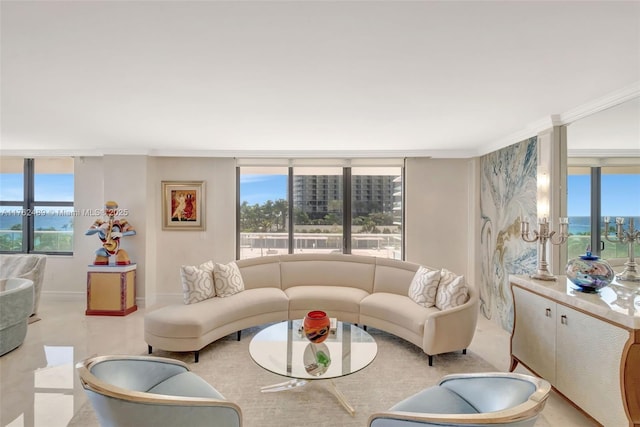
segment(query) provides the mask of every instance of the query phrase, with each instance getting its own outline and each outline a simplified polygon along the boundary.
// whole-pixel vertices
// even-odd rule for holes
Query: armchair
[[[411,427],[438,426],[506,426],[529,427],[534,425],[545,404],[552,386],[545,380],[528,375],[513,373],[490,372],[491,373],[457,374],[444,376],[437,386],[425,389],[395,405],[388,411],[373,414],[369,420],[369,427]]]
[[[95,411],[101,426],[146,426],[150,427],[173,426],[201,426],[240,427],[242,423],[241,411],[238,405],[225,399],[215,388],[190,371],[187,365],[177,360],[147,356],[96,356],[75,365],[82,385]]]
[[[34,296],[30,315],[35,315],[37,312],[42,288],[47,256],[35,254],[0,254],[0,278],[19,278],[28,279],[33,282],[33,290]]]
[[[6,279],[0,292],[0,356],[5,354],[21,345],[24,341],[27,332],[28,320],[32,312],[34,295],[33,288],[33,281],[26,279],[15,279]]]

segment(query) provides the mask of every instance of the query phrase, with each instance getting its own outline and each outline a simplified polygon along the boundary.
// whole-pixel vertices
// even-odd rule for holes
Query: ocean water
[[[45,211],[36,211],[34,216],[34,226],[36,230],[53,230],[66,231],[73,230],[74,216],[75,212],[71,210],[67,211],[59,211],[56,209],[53,213]],[[2,209],[0,212],[0,230],[8,230],[17,225],[22,224],[23,214],[15,215],[16,209]]]
[[[569,217],[569,233],[574,235],[581,234],[589,233],[590,235],[591,230],[590,217],[586,216],[576,216],[572,217]],[[634,227],[636,230],[640,229],[640,217],[634,217]],[[629,217],[624,217],[624,229],[628,231],[629,221]],[[609,227],[615,227],[615,216],[611,216],[610,219]],[[604,227],[604,223],[601,217],[601,227]]]

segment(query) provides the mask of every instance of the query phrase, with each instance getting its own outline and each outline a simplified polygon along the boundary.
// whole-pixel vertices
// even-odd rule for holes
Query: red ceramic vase
[[[317,311],[310,311],[305,317],[303,325],[306,338],[313,343],[322,343],[328,337],[330,329],[330,319],[324,311],[315,310]]]

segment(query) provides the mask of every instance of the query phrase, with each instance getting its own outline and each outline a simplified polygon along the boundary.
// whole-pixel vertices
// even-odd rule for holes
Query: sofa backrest
[[[392,293],[407,296],[409,287],[414,276],[420,265],[409,262],[384,258],[376,258],[376,263],[374,283],[374,292],[381,292]]]
[[[281,288],[280,260],[280,256],[267,256],[263,257],[253,258],[235,261],[239,269],[246,289],[264,288],[269,287]]]
[[[293,286],[308,285],[340,286],[360,288],[372,294],[375,265],[375,257],[335,254],[292,254],[280,256],[281,277],[282,289],[286,289]]]

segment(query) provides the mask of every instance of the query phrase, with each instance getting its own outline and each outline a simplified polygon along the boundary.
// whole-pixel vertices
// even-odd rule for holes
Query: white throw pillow
[[[214,264],[212,260],[197,266],[181,266],[180,273],[183,291],[183,299],[185,304],[193,304],[211,298],[215,296],[215,291],[213,277]]]
[[[419,305],[427,308],[435,305],[438,286],[441,274],[440,270],[431,270],[420,265],[413,278],[408,292],[408,296]]]
[[[244,283],[241,274],[237,265],[234,261],[228,264],[220,264],[216,263],[214,267],[214,278],[216,295],[220,297],[225,297],[233,295],[244,290]]]
[[[441,310],[456,307],[467,302],[468,298],[468,288],[464,278],[464,276],[459,276],[445,269],[442,269],[440,282],[438,286],[435,306]]]

